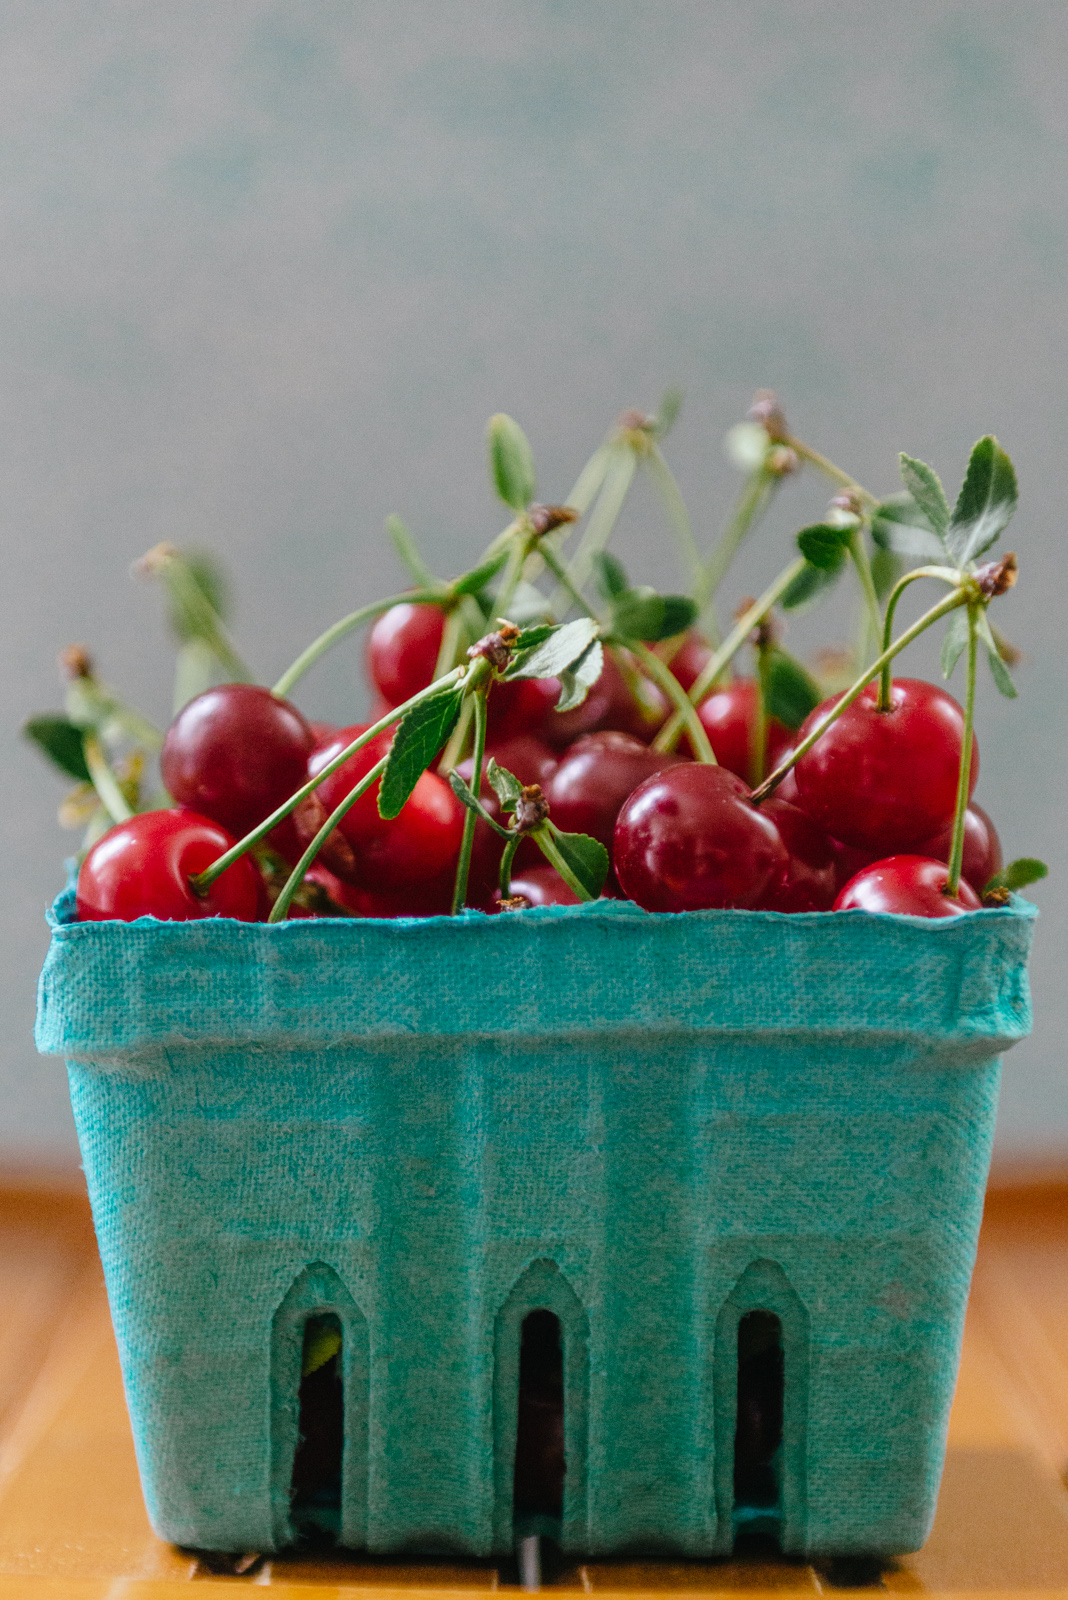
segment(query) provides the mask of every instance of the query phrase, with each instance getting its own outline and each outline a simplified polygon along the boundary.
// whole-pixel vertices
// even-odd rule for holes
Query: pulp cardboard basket
[[[1035,911],[1023,901],[953,919],[725,911],[652,916],[622,902],[445,919],[75,923],[70,891],[57,902],[40,995],[39,1048],[65,1057],[149,1513],[162,1538],[203,1548],[273,1550],[295,1538],[294,1461],[304,1433],[301,1367],[308,1325],[341,1333],[334,1371],[339,1476],[333,1514],[339,1543],[372,1551],[507,1552],[522,1529],[523,1450],[553,1454],[520,1356],[531,1328],[556,1340],[555,1419],[566,1465],[558,1505],[533,1506],[533,1525],[584,1555],[640,1549],[704,1556],[728,1552],[747,1523],[774,1533],[786,1552],[892,1554],[918,1548],[932,1520],[989,1158],[1001,1051],[1029,1031],[1026,961]]]

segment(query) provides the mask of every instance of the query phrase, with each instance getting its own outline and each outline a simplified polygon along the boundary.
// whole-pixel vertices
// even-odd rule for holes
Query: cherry
[[[806,813],[776,795],[761,803],[761,812],[774,823],[789,854],[785,867],[770,883],[758,903],[758,908],[792,913],[829,910],[838,888],[835,877],[836,857],[834,842]]]
[[[606,676],[612,697],[609,711],[601,726],[628,733],[644,742],[650,742],[668,718],[672,708],[663,692],[650,678],[635,670],[626,678],[611,654],[606,654],[602,681]]]
[[[724,687],[713,691],[698,705],[698,715],[707,733],[718,763],[754,786],[765,774],[758,770],[759,754],[756,737],[759,705],[759,690],[755,679],[737,678]],[[769,772],[776,766],[791,746],[794,736],[779,720],[770,717],[767,722],[766,767]]]
[[[533,735],[525,734],[486,748],[486,758],[492,757],[524,784],[547,785],[556,767],[556,756],[545,743]],[[476,823],[470,868],[467,900],[470,904],[480,905],[490,897],[498,884],[500,863],[506,843],[480,818]],[[514,859],[517,869],[527,865],[536,866],[545,860],[533,839],[524,839],[520,843]],[[498,800],[490,785],[484,767],[481,799],[484,807],[494,819],[506,826]],[[459,764],[458,771],[470,785],[473,775],[473,762],[470,758]]]
[[[583,736],[565,752],[546,790],[552,821],[564,831],[589,834],[611,849],[616,820],[623,804],[638,785],[658,772],[680,764],[682,757],[654,751],[628,733],[608,730]]]
[[[580,899],[552,866],[545,863],[527,869],[513,876],[510,884],[512,896],[524,896],[531,906],[550,905],[572,905],[582,903]],[[498,887],[486,908],[493,914],[501,912],[501,897]]]
[[[444,631],[445,616],[440,607],[432,604],[403,602],[393,606],[377,619],[368,636],[366,654],[368,671],[374,685],[390,707],[398,706],[432,682]]]
[[[210,818],[240,838],[285,801],[306,779],[306,764],[316,739],[309,725],[297,709],[262,686],[231,683],[208,690],[191,700],[179,713],[166,734],[161,757],[161,775],[174,801]],[[287,837],[278,846],[288,853]]]
[[[183,808],[178,808],[138,814],[112,827],[89,851],[80,867],[76,895],[77,913],[80,921],[113,920],[132,921],[147,914],[162,920],[190,920],[221,915],[248,922],[259,920],[263,914],[263,879],[249,856],[240,857],[218,878],[202,899],[195,894],[189,882],[191,876],[206,869],[237,841],[212,819]]]
[[[963,855],[962,876],[980,895],[993,875],[1001,870],[1004,863],[1000,841],[992,820],[984,810],[973,802],[966,810]],[[952,841],[952,821],[941,832],[925,842],[919,851],[925,856],[948,862]]]
[[[897,679],[892,686],[891,708],[883,713],[877,707],[878,684],[872,682],[796,764],[797,783],[805,810],[837,840],[884,856],[910,850],[944,828],[953,817],[963,736],[963,713],[957,702],[941,688],[919,680]],[[841,697],[831,698],[811,713],[799,733],[802,740]],[[971,768],[972,789],[979,772],[978,746],[974,747]]]
[[[831,843],[835,856],[835,884],[836,892],[840,891],[857,873],[880,858],[878,853],[843,844],[841,841],[832,839]]]
[[[862,869],[839,894],[832,907],[836,911],[857,909],[869,912],[902,914],[933,918],[956,916],[982,907],[979,898],[967,882],[961,880],[958,899],[954,900],[946,892],[947,864],[917,855],[899,854],[878,861]]]
[[[711,646],[696,630],[689,630],[683,637],[677,648],[668,661],[670,670],[687,694],[713,654]]]
[[[489,739],[499,742],[528,735],[547,737],[546,731],[560,692],[558,679],[522,679],[495,682],[487,702],[487,731]]]
[[[419,777],[412,794],[397,818],[387,820],[379,817],[377,781],[348,811],[337,828],[351,847],[356,859],[349,875],[358,886],[377,892],[414,886],[436,889],[454,869],[462,837],[463,810],[449,787],[436,773],[426,771]],[[317,793],[329,814],[361,778],[388,752],[393,734],[388,731],[378,736],[317,787]],[[308,764],[308,776],[316,774],[367,728],[357,725],[341,730],[333,740],[315,750]]]
[[[452,880],[443,880],[428,887],[412,886],[397,890],[367,891],[344,881],[316,862],[308,871],[307,878],[321,886],[335,903],[357,916],[372,918],[390,918],[400,916],[424,916],[446,914],[451,910]],[[290,911],[290,917],[309,914],[294,904]]]
[[[787,867],[787,851],[774,822],[750,802],[750,789],[726,768],[685,762],[646,780],[632,793],[619,814],[614,835],[614,867],[624,894],[648,911],[676,911],[756,905],[774,877]]]

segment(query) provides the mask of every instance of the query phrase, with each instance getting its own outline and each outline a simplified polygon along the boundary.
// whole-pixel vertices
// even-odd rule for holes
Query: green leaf
[[[1049,869],[1045,863],[1036,858],[1018,858],[994,875],[984,887],[984,894],[993,889],[1004,889],[1010,891],[1016,891],[1047,877]]]
[[[451,687],[413,705],[399,723],[379,785],[378,810],[382,818],[391,819],[399,815],[420,777],[444,745],[459,719],[464,693],[463,687]]]
[[[872,578],[877,597],[884,601],[902,574],[904,565],[900,557],[891,550],[877,543],[871,561]]]
[[[906,559],[929,563],[945,563],[946,551],[943,543],[910,494],[902,492],[886,498],[873,512],[871,526],[872,536],[877,545]]]
[[[801,554],[814,566],[824,571],[836,572],[843,566],[850,543],[852,530],[839,528],[827,523],[819,523],[804,528],[797,535],[796,541]]]
[[[676,421],[680,412],[684,396],[681,388],[673,386],[664,391],[653,425],[653,431],[658,439],[663,439],[670,432]]]
[[[449,587],[454,595],[462,595],[475,594],[485,586],[501,569],[509,558],[509,552],[506,547],[480,566],[456,579]]]
[[[592,558],[595,580],[601,594],[608,602],[630,593],[630,584],[623,564],[617,557],[607,551],[597,551]]]
[[[1018,698],[1018,692],[1000,652],[990,626],[986,610],[982,608],[977,615],[977,632],[985,648],[992,677],[999,692],[1007,698]]]
[[[519,780],[507,769],[499,766],[491,756],[487,768],[487,778],[505,812],[512,812],[521,797],[523,787]]]
[[[493,830],[506,839],[514,837],[513,833],[502,827],[488,812],[475,795],[461,775],[453,768],[447,776],[451,788],[461,803],[488,824]]]
[[[552,633],[530,649],[517,649],[504,675],[509,680],[519,678],[544,678],[557,676],[566,669],[573,666],[586,651],[598,632],[598,624],[595,619],[583,617],[553,629]]]
[[[652,642],[671,637],[686,630],[696,619],[698,607],[689,597],[678,595],[659,595],[653,591],[633,590],[619,599],[613,607],[611,621],[611,630],[624,639],[645,642]]]
[[[544,623],[522,630],[514,645],[514,651],[520,652],[530,649],[541,644],[552,636],[559,625],[554,623]]]
[[[970,630],[967,608],[963,607],[951,613],[941,648],[940,662],[944,679],[950,679],[960,656],[968,644]]]
[[[536,482],[533,455],[528,440],[519,425],[508,415],[499,412],[490,419],[487,429],[491,476],[497,494],[507,506],[518,512],[523,510],[533,500],[536,490]]]
[[[577,662],[560,673],[561,692],[554,709],[561,713],[572,710],[582,704],[590,690],[600,678],[603,668],[603,649],[599,640],[594,640]]]
[[[899,457],[901,475],[905,488],[936,535],[943,536],[950,521],[950,510],[943,486],[937,474],[925,463],[902,452]]]
[[[814,679],[796,659],[777,647],[773,647],[765,656],[761,674],[766,712],[791,729],[796,729],[824,698]]]
[[[46,714],[31,718],[23,726],[23,732],[63,774],[83,782],[91,782],[91,776],[85,759],[83,743],[83,730],[61,714]]]
[[[993,436],[989,435],[978,441],[972,451],[965,479],[946,536],[946,544],[954,560],[961,566],[973,559],[992,545],[1013,516],[1018,502],[1018,491],[1015,472],[1010,459]]]
[[[780,606],[785,610],[797,610],[815,602],[825,591],[833,587],[840,577],[844,563],[832,570],[826,570],[807,563],[792,581],[780,598]]]
[[[608,852],[600,842],[586,835],[563,833],[550,822],[544,825],[551,836],[552,842],[570,870],[593,900],[600,896],[607,878],[610,864]],[[534,831],[533,836],[541,846],[539,829]],[[543,848],[543,852],[551,861],[551,856]]]
[[[439,587],[439,581],[426,564],[416,544],[414,537],[398,514],[390,514],[386,519],[386,527],[387,533],[402,563],[421,588],[432,589]]]

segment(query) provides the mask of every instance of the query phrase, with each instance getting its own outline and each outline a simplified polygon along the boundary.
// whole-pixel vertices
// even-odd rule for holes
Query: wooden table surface
[[[193,1581],[204,1600],[253,1586],[269,1587],[285,1600],[438,1595],[450,1600],[516,1584],[515,1575],[489,1565],[405,1564],[360,1558],[254,1560],[244,1575],[215,1574],[203,1558],[163,1544],[153,1536],[143,1507],[104,1292],[85,1202],[79,1196],[0,1186],[0,1600],[165,1600]],[[925,1550],[870,1578],[872,1586],[942,1595],[1068,1596],[1068,1224],[1068,1184],[997,1189],[988,1200],[935,1530]],[[557,1574],[551,1588],[634,1598],[643,1591],[685,1591],[692,1596],[738,1591],[850,1592],[858,1573],[799,1563],[736,1560],[728,1563],[659,1564],[592,1563]]]

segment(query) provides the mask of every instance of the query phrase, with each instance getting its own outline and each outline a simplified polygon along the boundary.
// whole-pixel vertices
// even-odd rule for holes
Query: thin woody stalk
[[[953,899],[958,896],[962,869],[967,805],[970,793],[974,737],[974,720],[977,668],[977,626],[976,605],[973,601],[968,606],[967,679],[962,745],[946,891]]]
[[[343,799],[322,825],[291,873],[270,912],[267,922],[274,923],[284,920],[294,897],[328,837],[351,808],[381,775],[385,768],[389,756],[383,756]]]
[[[452,915],[458,915],[463,909],[466,898],[477,817],[474,811],[465,808],[463,833],[455,878],[451,910]],[[474,713],[474,739],[472,791],[477,799],[481,797],[483,767],[485,752],[486,730],[486,701],[490,685],[488,681],[478,687],[473,695]]]

